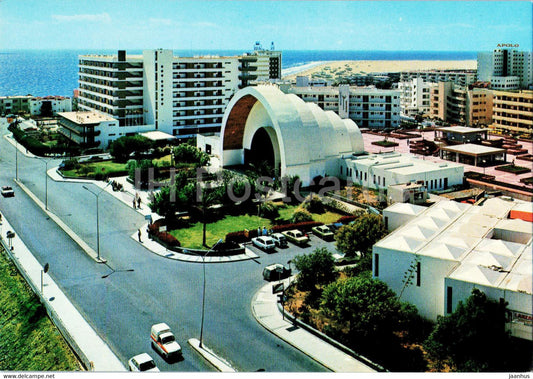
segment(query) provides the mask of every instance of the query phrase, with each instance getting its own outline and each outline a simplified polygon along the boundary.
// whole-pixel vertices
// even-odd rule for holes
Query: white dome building
[[[315,104],[305,102],[294,94],[285,94],[275,86],[261,85],[254,87],[248,87],[237,92],[227,106],[222,122],[219,152],[221,152],[221,163],[223,167],[265,161],[279,171],[281,177],[298,175],[304,185],[308,185],[316,176],[339,175],[342,155],[360,154],[364,152],[363,138],[357,125],[351,119],[342,119],[333,111],[324,111]]]

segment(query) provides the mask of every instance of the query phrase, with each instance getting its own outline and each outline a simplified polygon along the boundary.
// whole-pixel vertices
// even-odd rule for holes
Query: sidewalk
[[[377,372],[375,369],[345,353],[312,333],[300,327],[295,325],[285,317],[283,318],[277,303],[277,294],[272,294],[272,282],[262,287],[254,296],[251,304],[252,312],[257,321],[266,329],[307,355],[327,368],[334,372],[350,372],[373,373]],[[289,279],[283,280],[286,288]]]
[[[51,317],[62,332],[66,339],[76,352],[89,370],[100,371],[127,371],[122,363],[86,321],[49,275],[44,274],[42,295],[40,291],[42,266],[32,254],[21,239],[16,235],[11,241],[13,249],[11,253],[17,265],[36,294],[40,296]],[[0,228],[0,234],[14,230],[6,218],[2,216],[2,221]]]

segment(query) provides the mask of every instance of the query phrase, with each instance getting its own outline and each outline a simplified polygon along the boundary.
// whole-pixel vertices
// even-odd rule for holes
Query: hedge
[[[323,223],[314,221],[307,221],[309,222],[294,223],[290,223],[282,225],[277,225],[272,227],[272,233],[279,233],[288,230],[297,229],[309,232],[313,227],[323,225]],[[258,236],[257,229],[247,231],[249,232],[246,235],[245,231],[241,231],[231,232],[226,234],[225,241],[228,242],[242,243],[250,241],[250,239]]]
[[[164,219],[160,219],[149,225],[148,226],[148,233],[152,238],[157,240],[162,244],[169,248],[173,248],[181,246],[180,242],[174,236],[167,232],[160,232],[159,230],[160,226],[164,226]]]
[[[346,215],[348,216],[343,216],[338,219],[337,222],[337,223],[348,224],[348,223],[357,219],[357,216],[353,215]]]

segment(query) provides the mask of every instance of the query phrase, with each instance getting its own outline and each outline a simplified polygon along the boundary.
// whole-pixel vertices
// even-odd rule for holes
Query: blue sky
[[[132,49],[155,48],[188,49],[251,49],[255,41],[261,41],[266,48],[274,40],[277,49],[286,50],[414,50],[487,51],[496,48],[498,43],[520,44],[520,50],[532,50],[532,3],[527,1],[458,1],[308,1],[247,1],[227,0],[223,1],[135,0],[0,0],[0,49]]]

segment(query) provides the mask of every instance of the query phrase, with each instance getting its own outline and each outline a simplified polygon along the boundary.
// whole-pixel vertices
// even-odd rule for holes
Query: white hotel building
[[[280,89],[285,93],[296,95],[306,102],[317,104],[322,109],[326,111],[334,111],[343,119],[349,118],[355,122],[359,128],[370,128],[374,129],[395,128],[400,126],[400,94],[398,90],[383,90],[372,87],[352,87],[348,85],[339,85],[338,87],[328,86],[293,86],[287,83],[280,83]]]
[[[478,53],[478,80],[492,83],[490,88],[498,90],[506,90],[529,89],[533,84],[533,52],[521,51],[514,49],[497,49],[492,52],[484,52]]]
[[[507,327],[513,336],[525,339],[532,340],[532,238],[533,230],[531,221],[532,204],[505,198],[486,199],[482,206],[474,206],[453,201],[440,201],[425,209],[411,205],[400,207],[393,204],[394,212],[383,211],[390,227],[397,227],[399,222],[406,222],[373,246],[373,277],[384,281],[403,300],[415,305],[423,317],[434,320],[439,316],[448,315],[456,310],[459,302],[467,299],[475,287],[493,300],[507,303],[508,314]]]
[[[142,55],[127,55],[125,51],[118,51],[118,55],[83,55],[79,57],[79,91],[78,108],[82,111],[98,111],[117,119],[119,124],[125,130],[116,136],[133,134],[150,129],[161,131],[182,138],[194,137],[200,132],[219,132],[225,107],[235,92],[239,89],[248,86],[250,81],[277,79],[281,78],[281,51],[261,50],[239,56],[225,57],[216,56],[182,57],[174,56],[171,49],[144,50]]]

